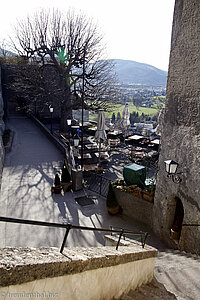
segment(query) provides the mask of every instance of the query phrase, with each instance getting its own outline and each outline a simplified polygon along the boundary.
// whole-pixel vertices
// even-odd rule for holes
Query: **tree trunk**
[[[72,113],[69,112],[69,110],[67,110],[67,103],[63,103],[61,107],[60,122],[60,131],[67,131],[68,129],[67,123],[67,119],[72,119]]]
[[[67,131],[68,128],[67,123],[67,118],[72,119],[72,108],[71,93],[70,86],[67,85],[66,78],[67,74],[65,74],[63,70],[60,69],[59,71],[60,75],[60,82],[61,88],[63,91],[63,98],[65,99],[61,99],[60,104],[60,131]]]

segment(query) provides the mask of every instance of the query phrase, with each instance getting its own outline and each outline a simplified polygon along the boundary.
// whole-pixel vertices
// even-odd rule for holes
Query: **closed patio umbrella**
[[[105,120],[104,111],[103,109],[99,109],[98,115],[97,126],[97,130],[95,135],[95,139],[98,141],[99,145],[99,163],[100,161],[100,155],[101,147],[101,143],[107,139],[107,136],[105,130]]]
[[[122,112],[122,119],[121,123],[124,128],[125,128],[124,140],[125,142],[126,132],[127,130],[130,125],[130,116],[129,107],[128,103],[126,103],[124,108]]]

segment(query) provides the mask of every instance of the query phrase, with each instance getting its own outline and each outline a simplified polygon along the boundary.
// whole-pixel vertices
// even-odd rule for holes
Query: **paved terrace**
[[[81,191],[77,192],[68,192],[64,195],[59,195],[51,194],[51,187],[53,183],[56,172],[60,172],[64,156],[46,137],[31,120],[23,117],[9,119],[8,127],[14,130],[15,133],[11,152],[6,155],[2,179],[0,207],[2,216],[51,222],[70,223],[74,225],[109,228],[110,225],[138,231],[144,229],[139,225],[134,223],[133,220],[123,216],[109,216],[105,207],[105,199],[93,193],[89,192],[87,193],[93,197],[94,204],[87,206],[80,206],[74,199],[85,194]],[[0,233],[2,236],[0,243],[0,247],[11,246],[24,246],[35,247],[46,246],[59,247],[62,242],[65,231],[59,229],[29,226],[30,225],[2,224],[0,226]],[[100,246],[104,245],[104,241],[103,234],[99,233],[71,231],[66,244],[68,246]]]
[[[149,231],[149,229],[131,219],[124,216],[109,216],[105,208],[105,199],[97,195],[93,195],[94,204],[87,206],[81,206],[75,201],[75,197],[83,195],[79,192],[74,193],[68,192],[64,195],[52,195],[50,190],[53,183],[56,172],[60,171],[64,157],[49,141],[29,119],[22,117],[9,118],[8,127],[14,130],[15,134],[12,147],[12,151],[6,155],[3,173],[1,190],[0,205],[1,216],[45,221],[52,222],[68,222],[74,225],[101,227],[115,226],[136,231],[140,230]],[[199,299],[200,291],[199,279],[200,269],[200,259],[198,256],[182,253],[166,248],[151,232],[151,237],[147,242],[159,250],[159,254],[156,262],[155,277],[170,291],[176,295],[177,299]],[[62,229],[48,228],[26,225],[6,223],[0,223],[0,247],[60,247],[65,233]],[[72,231],[69,235],[65,246],[75,247],[82,246],[84,247],[104,245],[104,239],[102,234],[97,232],[94,233],[90,232]],[[113,154],[114,162],[112,167],[114,172],[114,168],[115,163],[121,165],[120,158],[114,150]],[[145,295],[145,289],[134,299],[149,299],[149,294]],[[161,299],[155,297],[151,299]],[[117,172],[120,169],[116,167]]]

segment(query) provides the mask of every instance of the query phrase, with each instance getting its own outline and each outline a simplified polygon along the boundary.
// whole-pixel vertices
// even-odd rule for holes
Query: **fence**
[[[85,185],[88,189],[97,193],[104,197],[108,196],[107,195],[109,184],[109,179],[108,179],[105,177],[96,173],[95,173],[88,171],[86,173],[85,171],[83,175],[84,179]]]

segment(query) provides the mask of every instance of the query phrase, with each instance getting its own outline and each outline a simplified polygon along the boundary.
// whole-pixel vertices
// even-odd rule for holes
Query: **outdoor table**
[[[83,159],[91,159],[92,157],[90,153],[83,153]],[[81,159],[81,157],[79,154],[78,158]]]
[[[75,129],[75,130],[80,128],[80,126],[78,125],[73,125],[72,124],[71,129]]]
[[[105,159],[109,158],[109,156],[108,152],[100,152],[100,158]],[[97,152],[95,153],[96,157],[99,157],[99,152]]]
[[[93,127],[89,127],[88,130],[95,131],[97,130],[97,127],[95,126]]]
[[[91,144],[86,144],[85,147],[90,150],[90,149],[94,149],[97,148],[97,143],[89,143]]]
[[[136,157],[142,158],[146,156],[146,153],[144,152],[140,152],[136,151],[136,152],[132,154]]]
[[[109,130],[108,135],[117,136],[122,134],[122,131],[114,130],[115,131],[110,131]]]
[[[114,147],[120,145],[120,139],[118,138],[114,139],[110,139],[109,137],[108,141],[108,145],[111,147]]]
[[[138,141],[144,138],[144,136],[134,135],[132,136],[130,136],[125,140],[129,141],[133,141],[131,140],[135,141]]]
[[[95,171],[98,167],[98,165],[96,164],[83,164],[84,170],[87,171]]]

